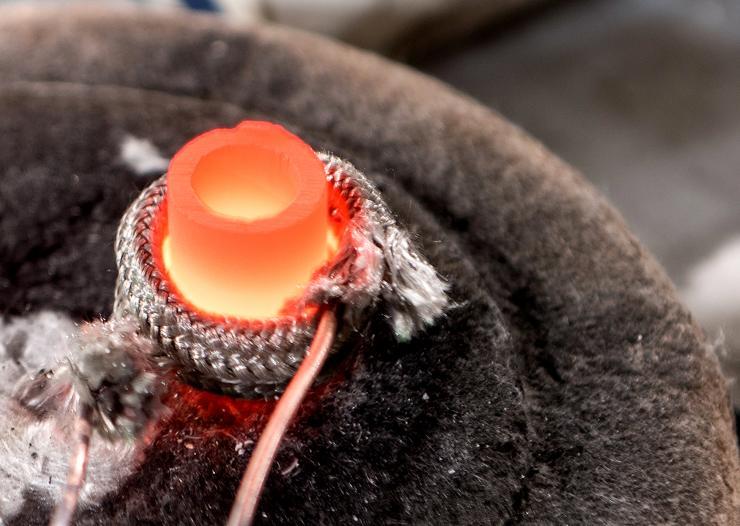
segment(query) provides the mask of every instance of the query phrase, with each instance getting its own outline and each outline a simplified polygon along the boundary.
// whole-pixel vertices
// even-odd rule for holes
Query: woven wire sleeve
[[[160,266],[157,250],[158,234],[166,224],[166,183],[165,175],[145,189],[128,209],[120,223],[115,246],[118,275],[115,294],[114,317],[135,317],[142,329],[174,363],[184,376],[207,388],[246,395],[268,395],[278,390],[291,378],[307,351],[315,330],[315,314],[321,305],[333,304],[341,307],[344,333],[350,332],[383,303],[399,338],[407,338],[440,315],[447,304],[446,285],[427,262],[415,251],[406,234],[398,226],[372,183],[350,164],[334,156],[320,154],[330,187],[329,204],[330,219],[339,237],[339,248],[329,263],[317,271],[302,296],[286,303],[285,314],[273,319],[248,321],[200,315],[182,301]]]

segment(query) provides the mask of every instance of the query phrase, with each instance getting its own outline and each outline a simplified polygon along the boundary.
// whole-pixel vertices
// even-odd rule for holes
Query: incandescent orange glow
[[[185,145],[172,159],[167,176],[167,230],[162,249],[163,263],[171,279],[184,299],[202,312],[246,319],[261,319],[276,316],[286,301],[298,295],[314,273],[327,259],[328,216],[327,185],[322,163],[308,145],[280,126],[265,122],[246,121],[232,129],[216,129],[201,135]]]

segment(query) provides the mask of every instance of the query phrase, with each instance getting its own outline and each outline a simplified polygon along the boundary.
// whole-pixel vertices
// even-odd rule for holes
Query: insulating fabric
[[[453,306],[437,324],[408,342],[399,342],[382,318],[334,364],[337,374],[309,397],[277,458],[258,511],[260,524],[548,524],[738,524],[738,451],[725,378],[721,376],[713,348],[678,298],[666,275],[625,226],[618,213],[578,174],[506,120],[433,80],[369,54],[316,37],[275,27],[235,29],[208,17],[152,15],[90,9],[57,11],[4,8],[0,13],[0,308],[14,328],[23,325],[31,343],[41,337],[25,319],[50,310],[75,320],[111,315],[115,280],[114,237],[119,218],[135,196],[161,173],[138,173],[121,160],[121,149],[131,137],[153,144],[165,159],[196,133],[254,118],[278,121],[319,150],[347,159],[371,179],[424,254],[449,284]],[[173,384],[166,417],[142,456],[118,453],[93,469],[106,490],[86,496],[78,524],[222,524],[269,407],[231,400]],[[18,499],[2,505],[6,524],[42,524],[48,520],[57,471],[46,474],[42,460],[32,463],[31,451],[17,448],[2,463],[25,468],[12,471]],[[43,351],[14,335],[10,350],[2,332],[5,362],[36,363]],[[53,443],[36,457],[57,458]]]

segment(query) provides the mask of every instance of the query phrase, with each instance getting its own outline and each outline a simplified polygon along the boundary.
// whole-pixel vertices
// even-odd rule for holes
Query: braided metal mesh
[[[338,250],[329,263],[317,271],[302,296],[286,303],[283,315],[274,319],[249,321],[202,315],[181,299],[161,267],[158,251],[166,221],[166,182],[164,176],[145,189],[126,212],[120,224],[115,247],[118,270],[114,315],[120,317],[133,316],[185,376],[208,388],[246,395],[274,393],[290,379],[303,358],[313,337],[316,313],[321,305],[340,304],[343,312],[343,333],[348,334],[381,303],[385,304],[397,334],[404,339],[440,315],[447,304],[446,286],[433,269],[414,249],[405,233],[398,227],[374,186],[350,164],[336,157],[321,154],[330,188],[330,218],[339,240]]]

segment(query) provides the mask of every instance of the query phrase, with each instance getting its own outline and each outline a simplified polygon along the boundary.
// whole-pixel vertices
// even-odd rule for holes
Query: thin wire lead
[[[89,456],[89,449],[92,432],[91,416],[92,412],[91,406],[82,402],[74,426],[75,449],[71,459],[62,499],[56,509],[50,522],[50,526],[69,526],[76,510],[79,496],[85,481]]]
[[[243,477],[226,526],[248,526],[252,524],[263,487],[279,446],[306,393],[315,380],[325,361],[333,344],[337,325],[336,316],[333,310],[327,308],[322,313],[311,345],[303,361],[278,402],[255,448]]]

